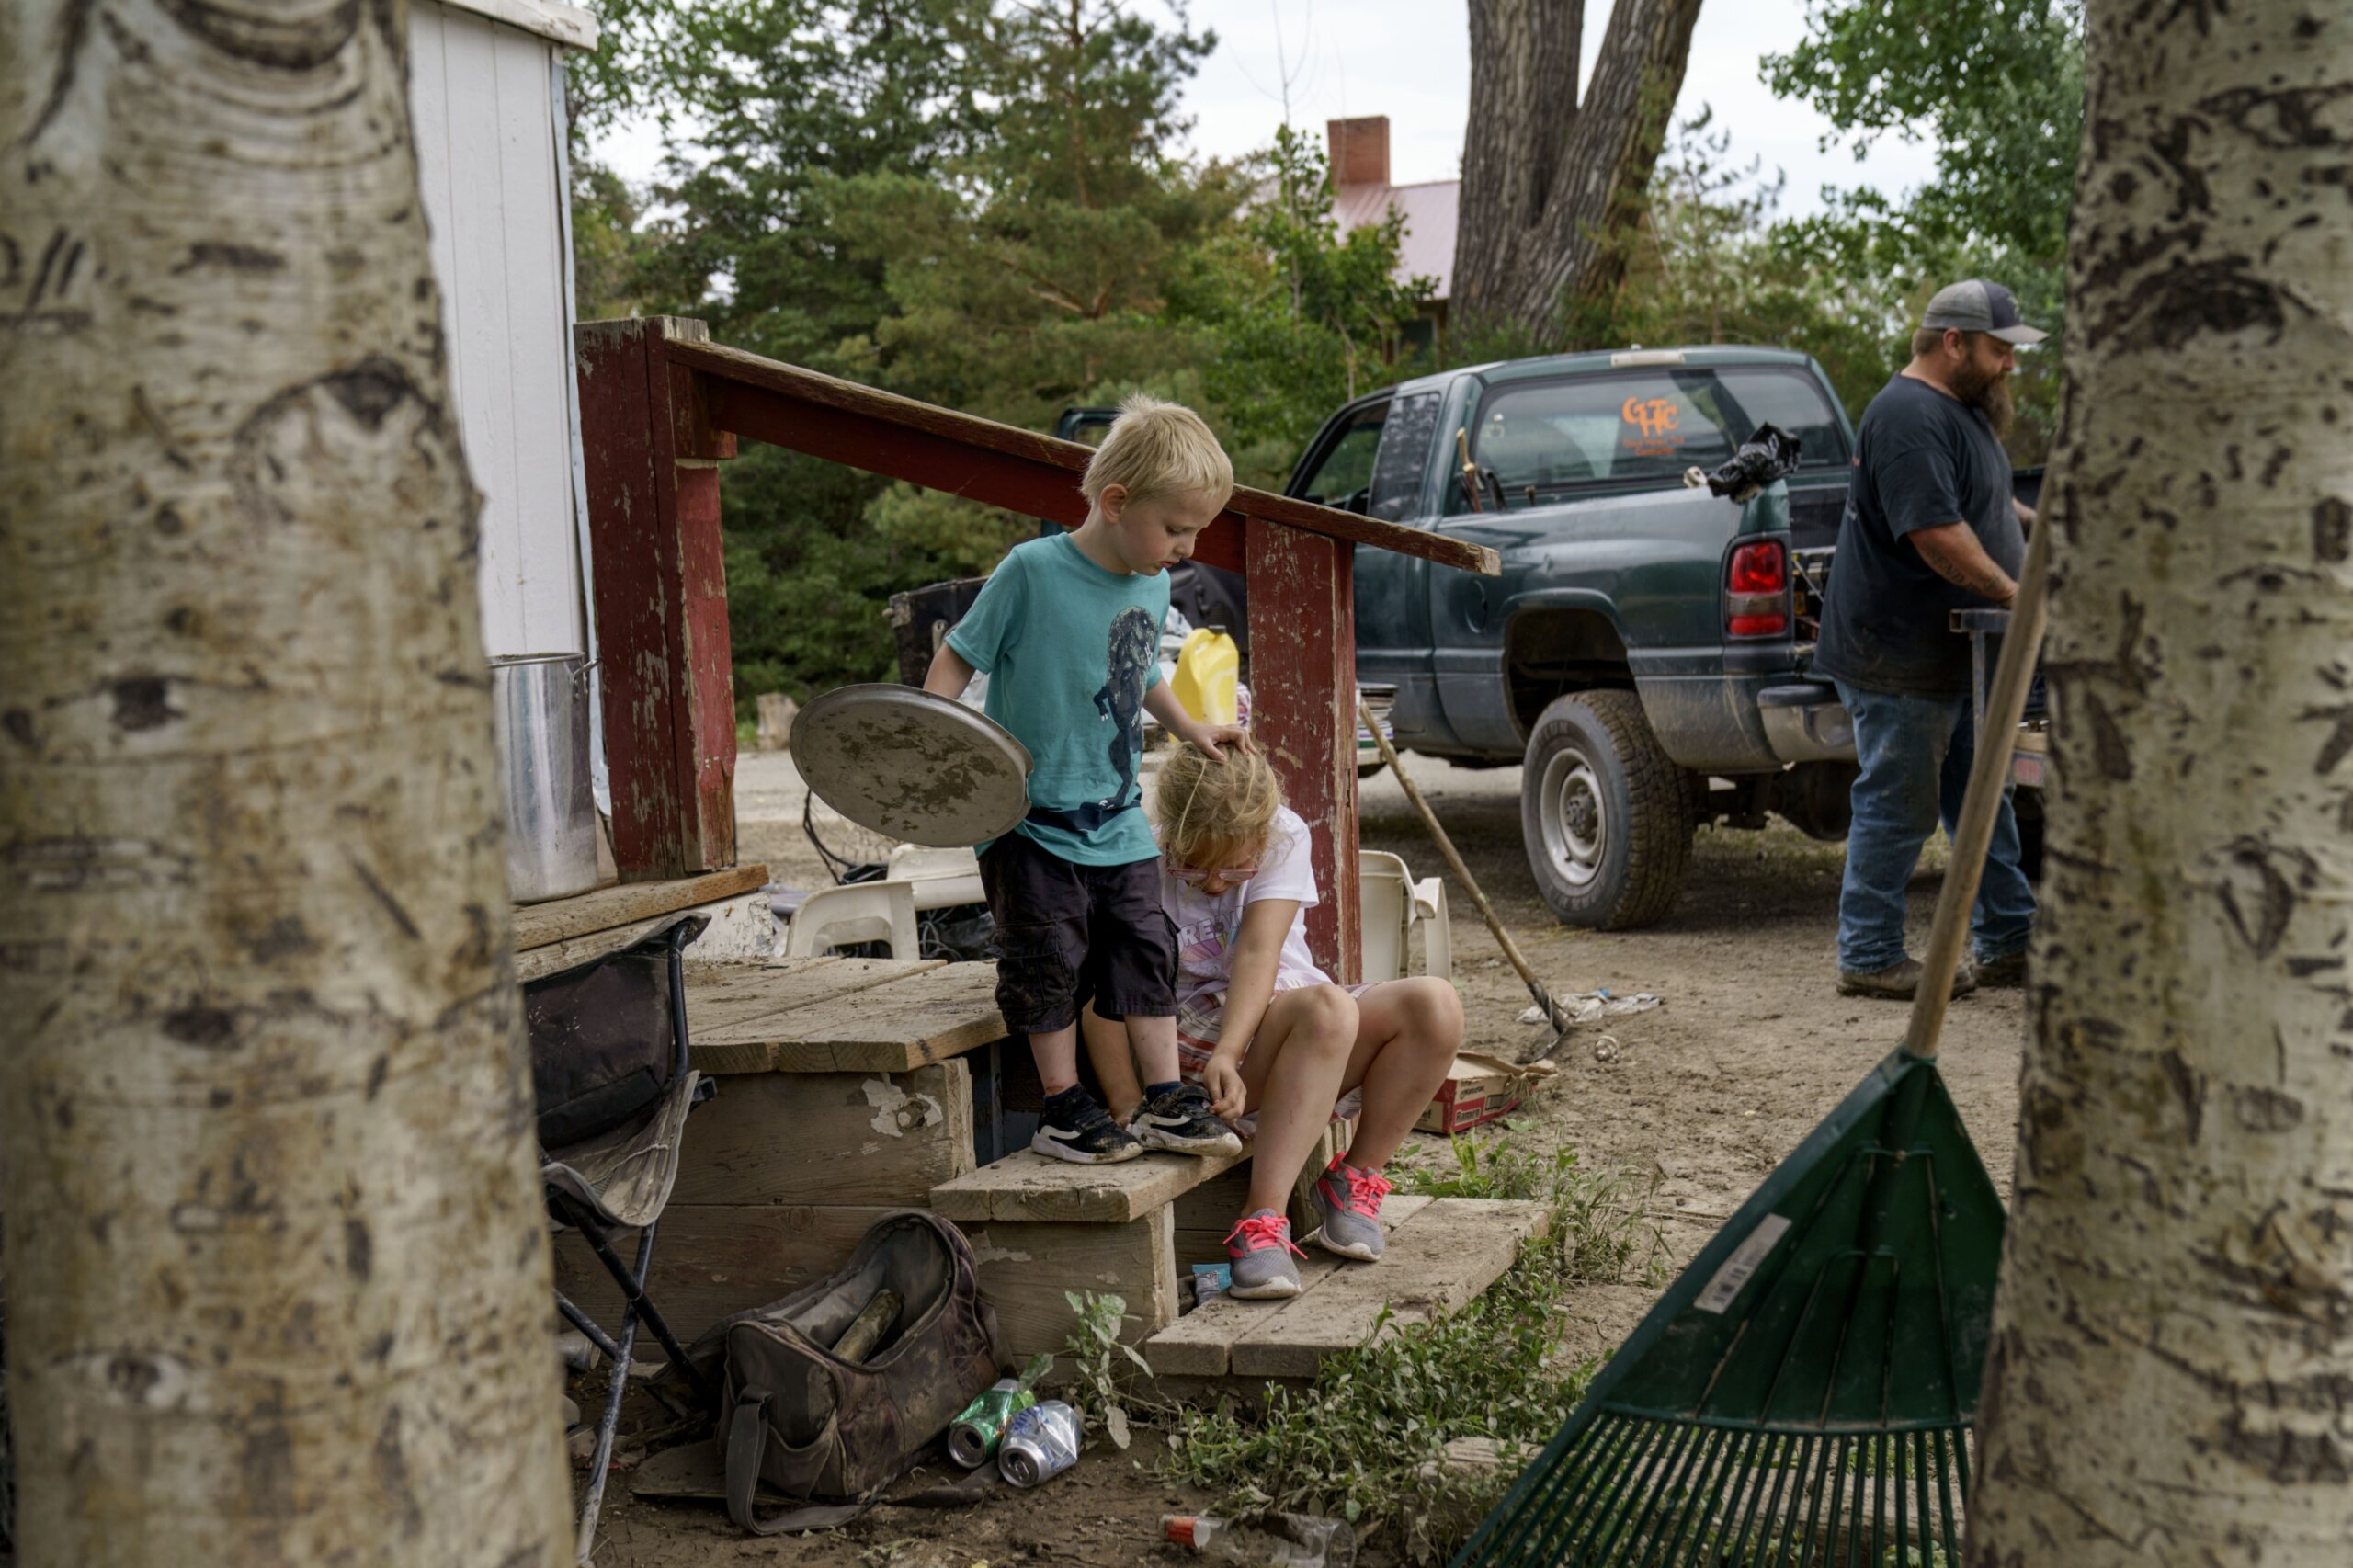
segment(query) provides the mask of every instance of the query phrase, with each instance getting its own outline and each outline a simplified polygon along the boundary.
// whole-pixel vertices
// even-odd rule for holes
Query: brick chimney
[[[1336,187],[1364,186],[1387,187],[1390,182],[1389,123],[1386,116],[1327,120],[1327,144],[1333,181]]]

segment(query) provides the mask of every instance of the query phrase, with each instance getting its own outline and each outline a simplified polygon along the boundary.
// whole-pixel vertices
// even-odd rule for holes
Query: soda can
[[[1015,1414],[1006,1426],[997,1457],[1005,1481],[1017,1487],[1033,1487],[1072,1467],[1076,1461],[1080,1438],[1080,1422],[1076,1412],[1063,1401],[1045,1401]]]
[[[1007,1424],[1015,1415],[1037,1403],[1036,1393],[1018,1378],[1006,1378],[982,1392],[959,1415],[949,1430],[948,1446],[951,1458],[963,1468],[974,1470],[985,1462],[995,1450]]]

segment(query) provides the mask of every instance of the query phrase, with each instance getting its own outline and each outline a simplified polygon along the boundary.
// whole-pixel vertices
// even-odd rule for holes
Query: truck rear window
[[[1849,454],[1836,412],[1814,380],[1802,372],[1763,366],[1656,369],[1497,386],[1480,403],[1472,440],[1473,460],[1494,479],[1483,479],[1482,505],[1492,506],[1498,489],[1507,507],[1526,506],[1575,486],[1677,479],[1689,467],[1713,468],[1766,423],[1800,438],[1802,467],[1844,466]],[[1466,509],[1470,504],[1458,484],[1451,509]]]

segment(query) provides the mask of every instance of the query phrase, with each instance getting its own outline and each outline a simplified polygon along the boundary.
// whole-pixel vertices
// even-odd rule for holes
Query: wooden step
[[[1325,1358],[1365,1343],[1375,1332],[1386,1309],[1392,1327],[1427,1320],[1467,1304],[1508,1269],[1524,1242],[1545,1233],[1552,1217],[1546,1205],[1529,1201],[1396,1197],[1384,1205],[1384,1222],[1392,1227],[1384,1257],[1376,1265],[1340,1262],[1310,1246],[1310,1260],[1301,1265],[1303,1292],[1286,1301],[1217,1299],[1146,1339],[1142,1352],[1155,1377],[1312,1379]]]
[[[1006,1033],[995,1001],[995,966],[974,962],[932,967],[921,961],[841,960],[844,965],[872,964],[871,968],[807,971],[781,968],[766,971],[780,1001],[776,1008],[764,1007],[738,975],[723,996],[712,996],[713,1017],[725,1019],[706,1029],[694,1023],[697,990],[716,983],[707,971],[689,976],[688,1005],[693,1065],[707,1073],[902,1073],[960,1055]],[[825,993],[835,974],[871,982],[844,992]]]
[[[1015,1221],[1117,1224],[1144,1218],[1248,1158],[1245,1153],[1210,1157],[1155,1151],[1118,1165],[1078,1165],[1023,1150],[933,1187],[932,1210],[955,1221]]]

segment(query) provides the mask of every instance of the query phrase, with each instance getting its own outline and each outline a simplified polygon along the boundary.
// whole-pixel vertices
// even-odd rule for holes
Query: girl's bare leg
[[[1242,1064],[1247,1108],[1258,1116],[1245,1215],[1267,1208],[1284,1213],[1295,1182],[1330,1119],[1359,1028],[1357,1001],[1336,985],[1319,985],[1279,993],[1272,998]]]
[[[1357,997],[1359,1024],[1339,1093],[1361,1085],[1363,1102],[1347,1163],[1363,1169],[1381,1170],[1443,1084],[1463,1038],[1463,1015],[1460,995],[1449,983],[1428,976],[1377,984]]]

